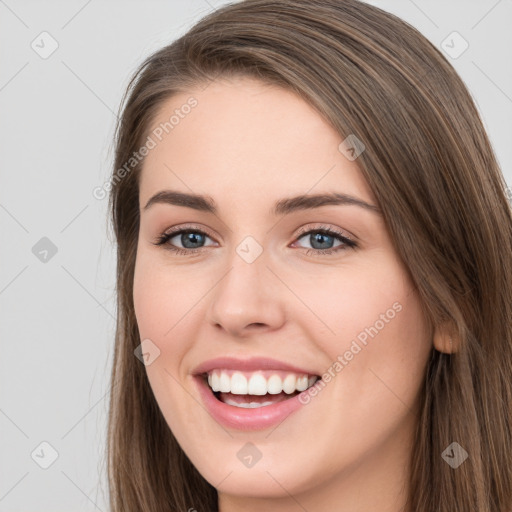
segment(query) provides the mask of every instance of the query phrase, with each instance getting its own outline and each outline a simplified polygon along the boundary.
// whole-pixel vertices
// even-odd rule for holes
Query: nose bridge
[[[269,328],[276,328],[283,321],[284,313],[280,299],[279,283],[274,274],[267,267],[269,259],[262,245],[253,236],[246,236],[233,250],[227,262],[227,268],[223,276],[212,291],[211,300],[208,311],[209,321],[213,324],[223,327],[227,331],[235,335],[241,335],[246,328],[255,324]]]

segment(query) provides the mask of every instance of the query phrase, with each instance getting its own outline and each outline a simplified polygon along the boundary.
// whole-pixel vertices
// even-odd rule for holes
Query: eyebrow
[[[354,205],[376,214],[382,215],[380,208],[353,196],[341,193],[328,193],[303,195],[277,200],[270,212],[272,215],[285,215],[296,211],[312,209],[330,205]],[[162,190],[151,197],[143,209],[146,211],[153,205],[158,203],[163,204],[168,204],[185,207],[214,214],[217,214],[218,210],[214,200],[208,196],[187,193],[170,190]]]

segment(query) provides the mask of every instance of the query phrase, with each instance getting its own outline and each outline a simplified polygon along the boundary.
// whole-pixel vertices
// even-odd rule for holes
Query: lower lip
[[[219,423],[227,427],[242,430],[261,430],[280,423],[304,405],[299,399],[302,393],[300,393],[286,400],[270,405],[254,408],[242,408],[225,404],[214,396],[213,392],[202,376],[195,376],[196,381],[203,401],[207,409],[213,418]]]

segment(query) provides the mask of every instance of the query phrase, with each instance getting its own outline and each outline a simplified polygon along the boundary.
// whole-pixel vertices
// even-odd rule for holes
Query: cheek
[[[141,336],[163,340],[170,339],[172,332],[176,330],[175,325],[180,318],[184,316],[197,295],[197,289],[193,286],[185,286],[176,270],[172,270],[154,261],[154,257],[142,250],[138,254],[135,267],[133,293],[134,308],[137,322]]]
[[[308,332],[308,337],[316,341],[321,350],[329,356],[330,364],[324,369],[333,377],[328,385],[341,401],[351,401],[351,397],[367,398],[373,405],[373,398],[382,391],[382,398],[397,400],[389,389],[403,393],[403,401],[412,404],[415,400],[432,346],[428,338],[428,331],[418,295],[404,268],[391,256],[383,255],[379,256],[379,265],[356,268],[325,281],[325,286],[321,287],[311,282],[300,290],[305,301],[316,314],[313,321],[301,323]]]
[[[183,377],[180,372],[183,357],[189,347],[180,340],[187,339],[186,330],[191,328],[190,319],[186,312],[190,307],[191,301],[185,298],[176,279],[176,273],[170,272],[165,266],[157,265],[150,255],[142,251],[138,252],[134,275],[133,298],[136,319],[141,340],[150,340],[157,348],[150,344],[151,349],[159,353],[145,368],[149,382],[157,402],[170,428],[177,433],[182,435],[182,423],[176,418],[183,418],[193,406],[188,395],[181,384]]]
[[[160,356],[151,364],[146,366],[147,375],[156,394],[160,395],[162,391],[174,393],[176,379],[181,380],[185,378],[183,361],[193,342],[198,336],[197,332],[201,325],[198,319],[205,317],[202,313],[203,303],[200,299],[208,292],[208,277],[196,270],[187,272],[183,269],[172,267],[149,251],[143,248],[138,253],[134,273],[133,296],[135,315],[141,341],[147,339],[156,345]]]
[[[417,316],[416,306],[412,307],[414,296],[413,288],[405,272],[389,252],[380,251],[371,258],[379,263],[374,264],[365,259],[359,263],[337,269],[327,268],[325,273],[303,274],[299,276],[289,275],[287,280],[294,282],[293,289],[300,301],[295,301],[295,319],[303,318],[302,325],[309,331],[310,339],[315,340],[334,358],[339,354],[350,348],[352,340],[357,339],[363,348],[372,338],[379,337],[385,332],[395,331],[406,316]]]
[[[419,393],[431,347],[420,301],[404,270],[391,259],[382,258],[378,267],[356,270],[330,282],[323,297],[317,290],[309,295],[311,307],[334,332],[326,328],[319,334],[317,320],[300,324],[310,329],[308,337],[317,341],[319,348],[327,355],[330,362],[323,375],[328,382],[324,390],[320,391],[318,400],[330,403],[330,419],[324,423],[322,435],[325,439],[353,439],[349,445],[341,441],[339,445],[333,443],[317,448],[326,451],[321,455],[327,459],[337,452],[341,459],[357,460],[376,449],[398,432],[405,436],[403,428],[415,417],[409,413],[418,405]]]
[[[167,301],[164,291],[165,289],[157,278],[156,272],[151,270],[150,265],[146,265],[144,257],[138,257],[135,268],[134,279],[133,295],[135,314],[141,338],[159,338],[164,331],[164,326],[166,319],[162,313]]]

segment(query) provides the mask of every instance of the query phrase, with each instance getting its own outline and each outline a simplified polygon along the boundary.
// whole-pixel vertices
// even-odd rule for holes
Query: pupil
[[[320,237],[320,242],[321,244],[321,239],[324,238],[331,239],[331,242],[333,238],[332,236],[320,233],[315,234],[317,235],[312,235],[313,237],[314,242],[316,242]],[[324,249],[327,247],[315,247],[316,248],[320,249]],[[314,248],[314,243],[313,242],[312,245]]]
[[[189,247],[191,246],[187,246],[188,241],[189,242],[196,243],[200,243],[200,239],[199,242],[197,239],[202,237],[202,235],[197,233],[191,232],[190,233],[186,233],[182,234],[182,239],[181,241],[184,247],[191,248],[195,248],[195,246]]]

